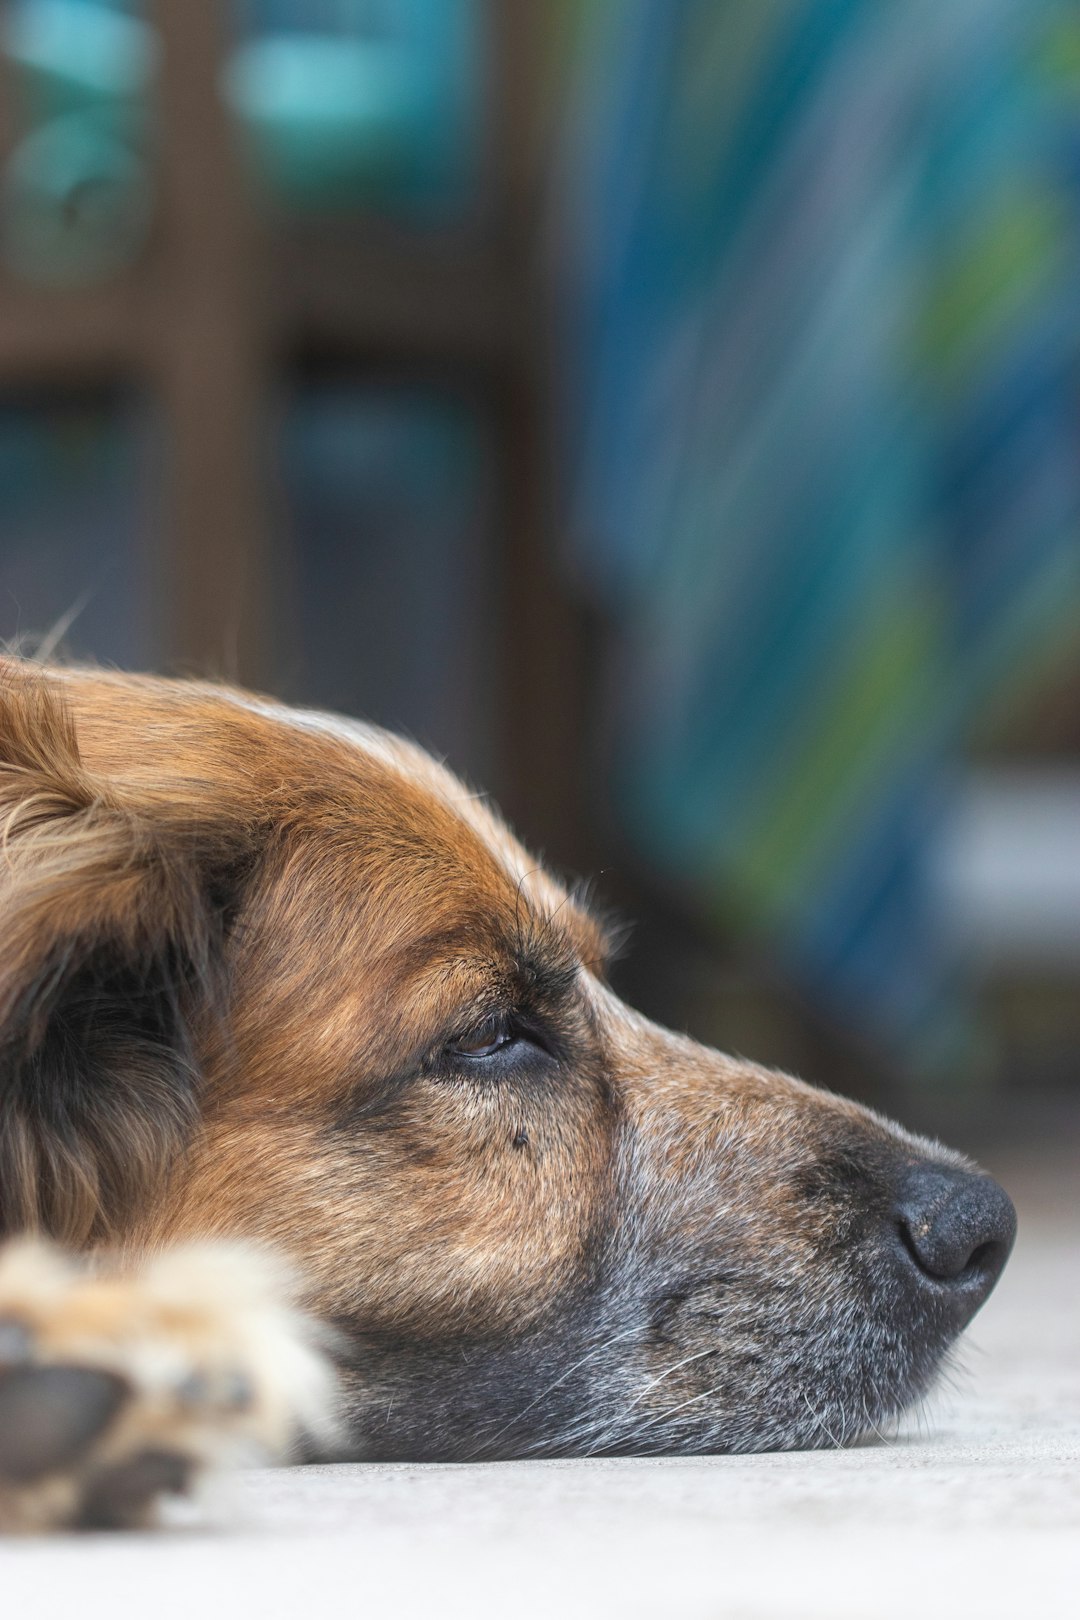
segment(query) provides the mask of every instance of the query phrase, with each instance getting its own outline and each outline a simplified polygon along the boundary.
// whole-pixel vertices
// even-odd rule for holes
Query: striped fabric
[[[620,628],[617,812],[646,855],[698,911],[770,947],[819,1005],[914,1069],[937,1075],[970,1056],[973,1029],[962,966],[944,945],[927,863],[971,719],[1003,690],[1031,679],[1080,632],[1080,248],[1075,190],[1080,169],[1080,8],[1059,0],[634,0],[593,8],[575,106],[569,228],[576,264],[570,348],[578,367],[576,563]]]

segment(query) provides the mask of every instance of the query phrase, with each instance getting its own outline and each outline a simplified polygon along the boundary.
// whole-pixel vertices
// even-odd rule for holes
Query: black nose
[[[914,1267],[921,1288],[935,1289],[960,1327],[966,1323],[988,1296],[1003,1270],[1016,1234],[1016,1214],[1010,1198],[990,1176],[923,1163],[909,1172],[902,1184],[895,1211],[900,1242]]]

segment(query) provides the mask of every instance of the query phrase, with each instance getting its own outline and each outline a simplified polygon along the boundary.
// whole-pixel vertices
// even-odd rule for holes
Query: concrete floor
[[[726,1620],[856,1620],[1080,1615],[1080,1174],[1077,1160],[1061,1154],[995,1167],[1019,1204],[1021,1237],[1003,1282],[969,1334],[958,1378],[896,1442],[837,1452],[680,1460],[555,1462],[457,1467],[358,1466],[253,1472],[233,1483],[227,1516],[214,1531],[188,1528],[152,1536],[66,1538],[0,1548],[0,1613],[35,1620],[117,1620],[145,1612],[156,1620],[296,1617],[313,1610],[343,1616],[590,1617],[722,1617]]]

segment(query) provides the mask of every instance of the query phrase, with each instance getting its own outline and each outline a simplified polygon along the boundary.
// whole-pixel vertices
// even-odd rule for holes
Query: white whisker
[[[713,1346],[705,1350],[686,1356],[668,1367],[647,1382],[634,1398],[622,1410],[608,1426],[595,1443],[597,1447],[605,1443],[625,1422],[627,1416],[647,1395],[655,1387],[684,1366],[708,1356],[714,1356],[719,1353],[719,1347]]]
[[[593,1348],[542,1390],[523,1408],[510,1419],[493,1435],[482,1442],[485,1448],[494,1444],[504,1434],[518,1423],[550,1394],[561,1385],[585,1364],[608,1351],[612,1346],[626,1339],[639,1334],[641,1330],[636,1324],[634,1327],[613,1336],[600,1345]]]

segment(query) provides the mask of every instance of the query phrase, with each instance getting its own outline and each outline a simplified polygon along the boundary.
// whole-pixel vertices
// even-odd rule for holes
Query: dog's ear
[[[145,1207],[189,1135],[199,1107],[192,1032],[209,1005],[220,970],[230,875],[243,865],[235,837],[175,804],[141,802],[138,795],[86,772],[58,684],[23,669],[0,675],[0,1220],[0,1233],[34,1229],[75,1245],[117,1234],[134,1208]]]

